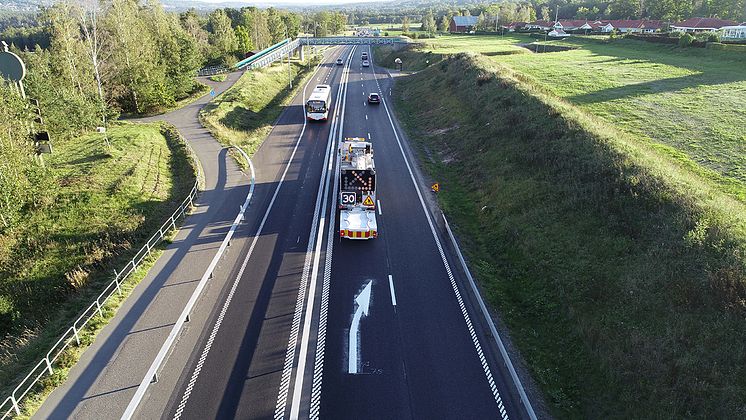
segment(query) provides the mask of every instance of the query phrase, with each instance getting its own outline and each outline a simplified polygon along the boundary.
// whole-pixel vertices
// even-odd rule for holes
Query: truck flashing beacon
[[[372,143],[362,138],[346,138],[340,145],[339,151],[340,157],[340,193],[339,198],[340,220],[340,238],[357,239],[367,239],[376,238],[378,233],[375,213],[376,209],[376,175]]]
[[[329,108],[331,97],[331,87],[328,85],[317,85],[306,102],[306,115],[308,120],[319,120],[326,121],[328,118]]]

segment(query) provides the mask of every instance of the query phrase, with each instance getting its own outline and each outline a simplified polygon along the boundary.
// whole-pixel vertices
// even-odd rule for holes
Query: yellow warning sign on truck
[[[374,207],[375,205],[371,196],[369,195],[367,195],[364,200],[363,203],[364,206],[370,207]]]

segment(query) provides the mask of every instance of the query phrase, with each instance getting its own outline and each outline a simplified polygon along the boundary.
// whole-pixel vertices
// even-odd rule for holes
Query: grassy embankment
[[[288,82],[289,77],[287,62],[283,64],[278,63],[266,68],[245,73],[232,87],[203,108],[199,116],[205,126],[222,144],[239,146],[251,156],[267,136],[284,108],[304,85],[319,62],[313,59],[306,63],[291,61],[291,76],[294,88],[289,89]]]
[[[112,280],[112,269],[118,269],[169,216],[194,185],[195,172],[185,146],[174,134],[157,124],[142,125],[120,124],[110,128],[108,135],[111,147],[105,147],[102,134],[90,134],[54,145],[54,154],[46,156],[46,166],[51,173],[53,181],[44,197],[10,233],[0,237],[0,314],[3,339],[0,348],[0,394],[4,399],[21,379],[46,352],[85,307],[91,303],[106,284]],[[123,287],[123,294],[112,299],[111,304],[104,308],[105,319],[96,316],[93,328],[82,332],[82,345],[65,353],[55,367],[55,376],[45,379],[33,394],[25,412],[30,415],[52,388],[64,380],[67,371],[142,277],[161,251],[157,250],[148,262]]]
[[[459,232],[472,267],[490,303],[501,312],[515,342],[545,394],[554,414],[563,418],[680,418],[684,417],[743,418],[746,411],[746,283],[746,207],[683,156],[674,159],[661,148],[557,98],[542,85],[486,57],[459,54],[399,81],[395,88],[398,114],[421,156],[428,173],[442,184],[439,200]]]
[[[716,181],[725,189],[742,200],[746,198],[746,113],[742,104],[746,99],[746,55],[732,52],[678,47],[623,39],[612,41],[587,37],[573,37],[547,44],[578,47],[574,50],[554,53],[499,56],[506,47],[486,37],[443,37],[432,43],[425,43],[427,49],[436,53],[451,53],[461,51],[472,51],[494,56],[497,62],[505,64],[531,79],[533,83],[630,133],[642,139],[658,143],[661,151],[684,162],[693,161],[697,163],[692,169]]]

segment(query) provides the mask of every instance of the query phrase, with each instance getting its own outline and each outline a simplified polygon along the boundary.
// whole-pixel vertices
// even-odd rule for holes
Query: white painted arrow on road
[[[368,315],[370,303],[372,281],[369,281],[360,293],[355,299],[357,306],[351,325],[349,332],[349,353],[348,372],[351,374],[358,374],[359,364],[359,329],[361,318]]]

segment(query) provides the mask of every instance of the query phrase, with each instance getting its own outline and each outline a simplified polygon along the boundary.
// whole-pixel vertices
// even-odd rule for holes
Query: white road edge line
[[[379,216],[382,215],[382,210],[380,200],[377,200],[377,204],[378,212]]]
[[[517,388],[521,397],[521,400],[529,416],[533,420],[538,419],[535,413],[509,356],[502,340],[495,326],[491,316],[486,306],[479,290],[466,263],[459,246],[447,220],[445,214],[442,214],[446,229],[448,233],[458,257],[466,274],[472,289],[477,298],[481,310],[488,323],[491,332],[499,348],[502,355],[506,362],[506,365]]]
[[[214,270],[227,247],[237,227],[241,222],[253,196],[256,178],[253,164],[247,155],[240,148],[236,147],[248,161],[251,171],[251,183],[250,188],[244,203],[221,244],[219,248],[189,299],[155,358],[122,415],[121,419],[128,420],[132,418],[143,398],[150,384],[156,377],[157,373],[175,342],[184,324],[191,313],[200,296],[210,279]]]
[[[308,294],[306,312],[304,316],[304,323],[295,381],[291,408],[290,419],[295,420],[299,418],[300,408],[307,356],[309,344],[311,326],[319,266],[321,247],[323,240],[322,234],[326,220],[325,215],[328,202],[329,182],[333,170],[335,166],[336,158],[329,162],[327,171],[328,175],[325,191],[324,205],[318,233],[319,236],[317,240],[313,271],[311,275],[311,282],[310,289]],[[342,100],[341,109],[337,108],[337,115],[341,117],[338,127],[338,131],[341,137],[343,127],[342,123],[346,106],[346,88],[349,77],[349,64],[343,70],[340,87],[344,87],[344,93],[341,94]],[[350,64],[354,56],[355,46],[352,47],[348,61]],[[332,156],[336,156],[336,146],[332,152]],[[330,230],[334,224],[330,222]],[[332,211],[332,214],[336,215],[336,211]]]
[[[393,282],[392,275],[388,275],[390,290],[392,304],[395,308],[397,306],[397,302],[396,299],[394,286]]]
[[[317,229],[324,188],[325,177],[323,172],[320,178],[311,231],[309,235],[309,239],[297,298],[284,362],[275,410],[274,419],[280,419],[284,418],[287,405],[287,401],[296,351],[298,334],[305,300],[313,253],[314,241]],[[327,163],[328,157],[333,147],[332,141],[334,129],[337,123],[336,113],[338,108],[339,101],[337,100],[335,104],[335,113],[332,117],[330,133],[327,140],[326,156],[323,168]],[[305,99],[305,88],[304,90],[304,101]]]
[[[387,105],[384,101],[384,108],[386,112],[400,151],[408,170],[409,175],[417,194],[431,231],[454,292],[474,345],[479,359],[485,374],[486,378],[498,407],[503,407],[502,399],[496,385],[488,363],[487,362],[479,340],[474,329],[473,324],[467,310],[444,251],[430,215],[408,159],[405,152],[396,128]],[[509,416],[502,410],[501,415],[503,420],[507,420]],[[380,88],[377,76],[375,79],[379,92]]]

